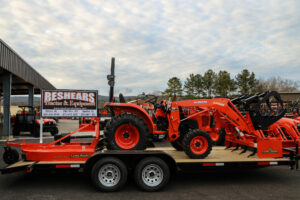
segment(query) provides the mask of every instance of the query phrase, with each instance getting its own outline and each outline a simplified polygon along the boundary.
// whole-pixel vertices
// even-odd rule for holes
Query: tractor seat
[[[120,103],[126,103],[126,101],[122,93],[119,94],[119,99]]]

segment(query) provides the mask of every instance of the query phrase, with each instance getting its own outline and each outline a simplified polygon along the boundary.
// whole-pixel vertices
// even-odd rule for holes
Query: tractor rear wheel
[[[184,136],[183,143],[183,149],[187,155],[191,158],[197,158],[201,159],[207,157],[210,153],[212,149],[213,142],[211,138],[207,132],[200,130],[192,130]]]
[[[16,125],[13,129],[13,136],[17,136],[20,135],[20,131],[18,127]]]
[[[33,129],[33,136],[35,137],[39,137],[40,135],[40,126],[36,125],[35,125]]]
[[[104,132],[105,136],[107,140],[107,148],[113,150],[131,149],[138,150],[144,150],[147,146],[149,138],[149,133],[148,128],[145,122],[140,118],[137,115],[125,113],[113,117],[111,121],[106,125]]]

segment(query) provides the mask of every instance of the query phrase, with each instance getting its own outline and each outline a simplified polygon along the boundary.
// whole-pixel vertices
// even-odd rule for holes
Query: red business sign
[[[42,92],[41,105],[41,109],[42,117],[97,117],[97,113],[98,91],[96,90],[43,90]]]

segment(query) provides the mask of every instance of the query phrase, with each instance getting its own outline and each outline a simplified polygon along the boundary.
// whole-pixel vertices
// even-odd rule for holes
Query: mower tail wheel
[[[125,165],[120,159],[112,157],[105,157],[107,158],[103,158],[96,162],[92,168],[91,173],[91,178],[96,188],[102,191],[107,192],[111,192],[116,191],[122,188],[125,184],[127,180],[127,173],[128,175],[127,169]]]
[[[136,167],[134,172],[134,176],[136,184],[143,190],[147,191],[152,192],[162,189],[169,182],[170,176],[170,171],[169,167],[166,163],[166,162],[159,158],[155,157],[149,157],[140,161]]]
[[[9,148],[6,148],[4,153],[3,155],[3,159],[5,163],[11,165],[9,164],[17,163],[15,162],[19,161],[19,152],[18,154],[17,150]]]
[[[200,130],[192,130],[184,136],[183,143],[183,149],[187,155],[191,158],[197,158],[201,159],[207,157],[210,153],[212,149],[212,144],[213,144],[212,140],[207,132]]]
[[[132,114],[125,113],[115,116],[106,126],[104,132],[107,142],[107,148],[113,150],[131,149],[132,150],[143,150],[146,148],[149,141],[149,133],[148,128],[145,122],[141,118],[136,115]]]

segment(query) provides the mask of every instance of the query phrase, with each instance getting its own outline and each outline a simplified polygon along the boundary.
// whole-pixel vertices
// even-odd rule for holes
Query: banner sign
[[[97,117],[97,113],[98,91],[96,90],[43,90],[41,100],[41,113],[42,117]]]

